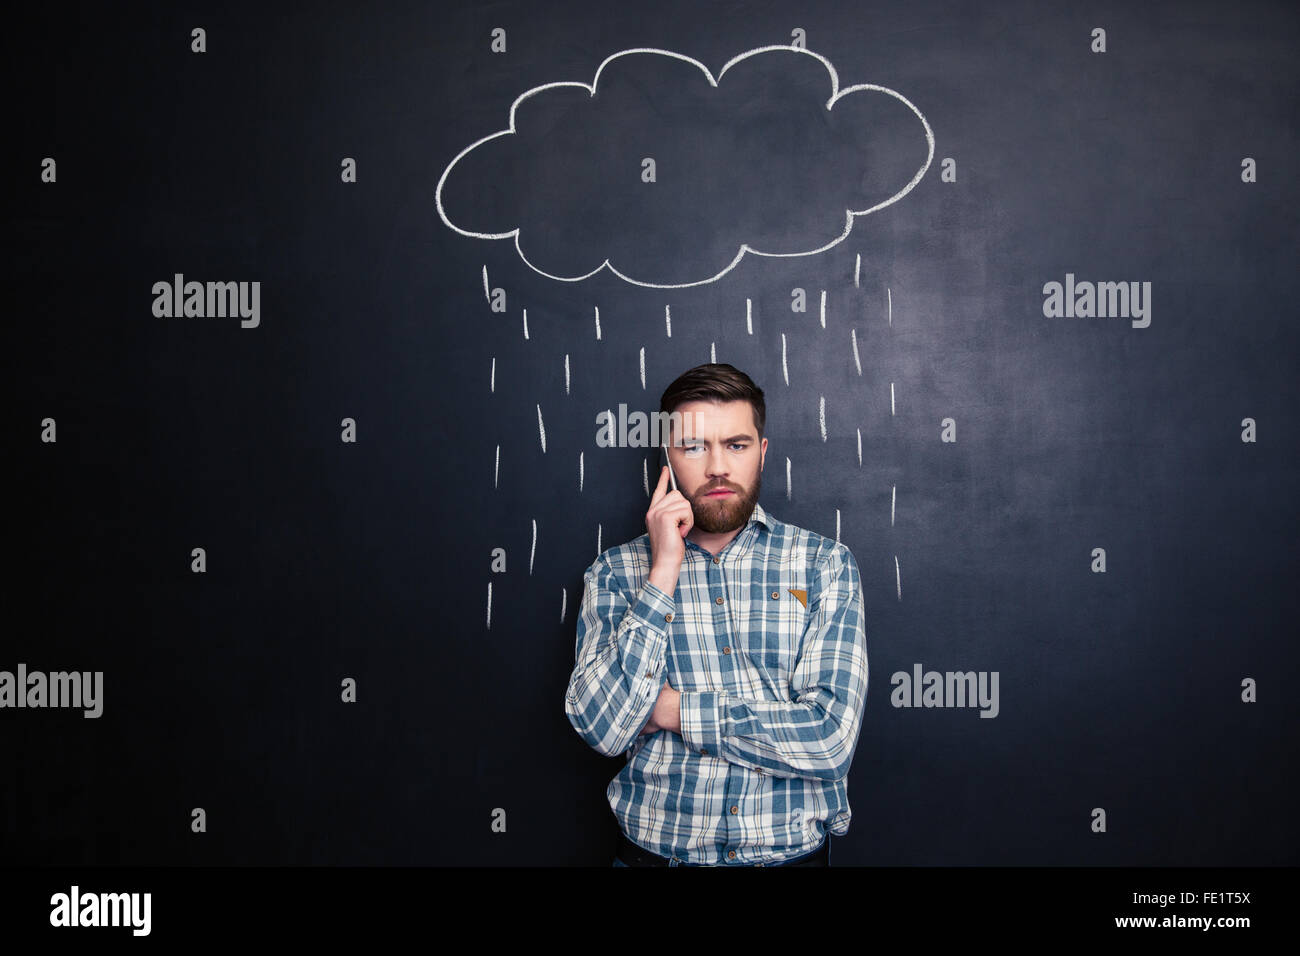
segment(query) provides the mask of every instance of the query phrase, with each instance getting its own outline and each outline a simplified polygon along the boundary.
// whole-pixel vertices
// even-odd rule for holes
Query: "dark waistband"
[[[645,850],[630,840],[620,831],[617,857],[628,866],[672,866],[673,860]],[[759,863],[751,865],[770,867],[777,866],[810,865],[829,866],[829,856],[830,834],[827,834],[821,845],[813,851],[787,860],[768,863]]]

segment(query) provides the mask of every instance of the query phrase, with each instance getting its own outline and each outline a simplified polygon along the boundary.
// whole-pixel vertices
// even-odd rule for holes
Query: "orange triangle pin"
[[[787,589],[792,595],[798,599],[806,610],[807,605],[807,590]]]

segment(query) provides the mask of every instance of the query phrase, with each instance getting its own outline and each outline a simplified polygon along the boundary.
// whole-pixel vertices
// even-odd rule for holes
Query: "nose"
[[[716,444],[711,447],[706,464],[706,478],[712,481],[725,480],[729,474],[724,448]]]

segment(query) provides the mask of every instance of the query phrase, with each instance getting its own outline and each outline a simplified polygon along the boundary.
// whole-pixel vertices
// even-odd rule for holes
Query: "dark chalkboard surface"
[[[584,570],[601,551],[642,534],[653,450],[597,446],[597,416],[606,409],[654,411],[669,381],[710,360],[742,368],[766,391],[769,447],[761,503],[771,514],[849,545],[862,571],[872,681],[849,784],[854,824],[834,848],[836,864],[1295,865],[1296,617],[1297,15],[1282,3],[663,3],[637,7],[601,3],[144,7],[44,11],[9,38],[29,89],[12,103],[6,156],[12,210],[6,430],[12,515],[0,671],[100,673],[100,716],[65,707],[0,708],[6,774],[0,776],[0,843],[14,864],[608,864],[617,830],[603,791],[620,764],[588,750],[563,714]],[[998,709],[902,706],[898,688],[917,671],[997,673]]]

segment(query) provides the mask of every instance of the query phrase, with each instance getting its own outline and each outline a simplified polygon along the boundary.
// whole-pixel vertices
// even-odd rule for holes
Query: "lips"
[[[708,493],[704,497],[722,497],[733,494],[735,493],[728,489],[719,489]]]

